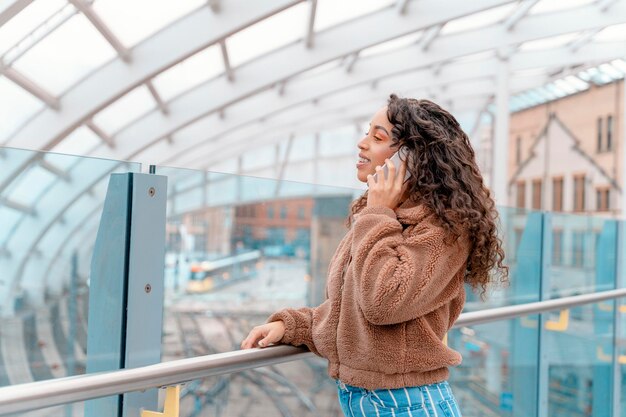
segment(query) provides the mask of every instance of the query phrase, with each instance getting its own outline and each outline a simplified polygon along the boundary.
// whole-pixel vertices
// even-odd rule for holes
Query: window
[[[286,219],[287,217],[287,206],[283,205],[280,209],[280,218],[282,219]]]
[[[585,211],[585,176],[586,175],[583,174],[574,176],[574,211]]]
[[[305,207],[299,207],[298,210],[298,219],[305,219]]]
[[[525,181],[519,181],[518,180],[517,185],[516,198],[517,196],[516,207],[519,208],[525,208]]]
[[[563,211],[563,185],[564,181],[562,177],[558,177],[553,179],[552,205],[552,211]]]
[[[596,203],[597,211],[608,211],[610,208],[609,197],[610,199],[610,188],[606,187],[600,187],[596,189]]]
[[[613,126],[613,116],[609,115],[607,118],[607,131],[606,144],[606,148],[607,152],[612,150],[612,146]]]
[[[286,228],[268,228],[268,240],[270,245],[284,245],[285,243]]]
[[[202,226],[205,224],[204,217],[202,213],[194,213],[196,214],[192,214],[191,221],[192,225],[197,226]]]
[[[539,179],[537,180],[533,180],[532,185],[532,209],[537,210],[541,210],[542,185],[542,181],[543,180]]]
[[[268,206],[267,209],[267,214],[268,218],[274,218],[274,207],[272,206]]]
[[[563,230],[553,230],[552,237],[552,265],[558,266],[562,265],[562,252]]]
[[[582,267],[584,259],[584,232],[573,232],[573,249],[572,266],[577,267]]]
[[[603,122],[601,117],[600,116],[597,120],[597,152],[602,152],[603,150],[602,135],[602,130]]]
[[[521,136],[517,136],[516,141],[516,163],[519,164],[521,163]]]

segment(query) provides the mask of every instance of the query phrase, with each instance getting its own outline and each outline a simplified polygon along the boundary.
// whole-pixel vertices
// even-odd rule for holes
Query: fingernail
[[[259,346],[263,347],[264,346],[264,342],[259,342]]]

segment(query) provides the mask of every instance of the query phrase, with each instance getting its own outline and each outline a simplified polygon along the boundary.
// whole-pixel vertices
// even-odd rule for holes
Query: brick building
[[[573,212],[600,212],[617,215],[621,212],[620,202],[621,194],[621,174],[625,148],[622,140],[624,133],[624,102],[622,80],[599,86],[591,84],[588,90],[513,113],[510,120],[510,135],[508,165],[509,185],[509,205],[531,209]]]

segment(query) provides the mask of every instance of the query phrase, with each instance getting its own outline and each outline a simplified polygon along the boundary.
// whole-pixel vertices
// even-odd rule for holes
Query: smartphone
[[[409,153],[405,146],[401,148],[389,158],[395,167],[397,173],[399,169],[402,162],[406,160],[406,155]],[[382,167],[385,178],[388,174],[388,168],[385,163]],[[407,168],[405,175],[404,182],[410,177],[410,173]],[[377,183],[377,173],[374,173],[373,178]]]

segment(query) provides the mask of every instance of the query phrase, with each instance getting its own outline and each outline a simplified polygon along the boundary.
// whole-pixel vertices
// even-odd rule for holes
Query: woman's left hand
[[[375,180],[372,174],[367,176],[368,190],[367,207],[386,207],[394,209],[401,203],[404,191],[403,185],[406,171],[406,166],[404,162],[400,166],[399,171],[396,176],[396,168],[390,160],[386,158],[385,162],[388,169],[388,175],[385,179],[384,172],[381,166],[376,166],[377,180]]]

